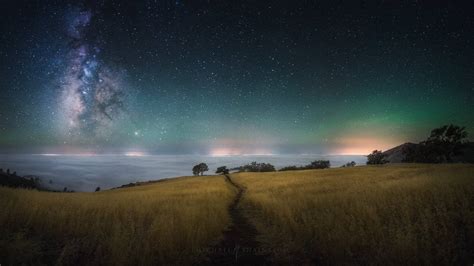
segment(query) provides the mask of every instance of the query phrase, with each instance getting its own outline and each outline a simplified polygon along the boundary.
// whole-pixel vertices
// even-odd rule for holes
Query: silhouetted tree
[[[204,163],[200,163],[200,164],[194,166],[192,170],[194,175],[196,176],[200,174],[201,175],[205,174],[203,173],[209,170],[208,165]]]
[[[7,169],[6,174],[10,175],[8,174],[10,174],[10,169]]]
[[[208,165],[204,163],[200,163],[202,164],[199,164],[199,167],[201,175],[205,174],[204,173],[204,172],[209,171]]]
[[[99,192],[101,189],[102,188],[98,187],[95,189],[95,192]]]
[[[405,155],[404,162],[410,162],[433,163],[453,162],[453,157],[461,154],[462,149],[466,143],[466,139],[468,134],[464,127],[457,126],[452,124],[450,125],[446,125],[432,130],[430,136],[424,141],[413,147],[408,147],[403,151]]]
[[[195,165],[192,169],[193,174],[194,176],[198,176],[200,171],[199,170],[199,165]]]
[[[63,192],[67,192],[67,187],[64,187]]]
[[[375,150],[374,151],[366,157],[368,158],[367,163],[368,165],[383,164],[387,163],[388,161],[384,159],[385,155],[381,152],[383,151]]]
[[[216,174],[225,174],[223,175],[229,174],[229,168],[228,170],[226,166],[220,166],[222,167],[218,167],[216,171]]]

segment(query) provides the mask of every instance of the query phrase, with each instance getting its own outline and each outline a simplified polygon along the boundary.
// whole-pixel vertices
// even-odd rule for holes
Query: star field
[[[473,9],[472,2],[442,3],[412,1],[401,3],[381,1],[354,1],[346,4],[320,1],[48,1],[3,2],[1,10],[0,69],[0,152],[120,152],[129,150],[168,154],[189,153],[213,154],[324,153],[362,154],[374,149],[385,149],[403,142],[423,140],[432,128],[449,123],[466,126],[469,132],[474,132],[473,111],[474,94]]]

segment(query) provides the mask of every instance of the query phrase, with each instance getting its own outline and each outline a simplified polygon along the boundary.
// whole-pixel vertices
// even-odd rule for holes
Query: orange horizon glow
[[[338,140],[336,143],[339,147],[334,149],[332,153],[339,155],[365,155],[369,154],[375,150],[380,150],[384,151],[385,150],[390,149],[401,144],[403,142],[399,141],[390,139],[389,140],[385,139],[374,138],[368,137],[350,137]]]
[[[96,156],[99,154],[93,153],[43,153],[38,155],[45,156]]]
[[[124,153],[125,156],[136,157],[140,157],[147,156],[147,153],[140,151],[130,151],[132,152],[128,152]]]
[[[266,155],[270,156],[271,155],[275,155],[268,149],[261,148],[253,149],[245,149],[237,147],[221,147],[217,148],[213,148],[209,153],[210,156],[215,157],[236,156],[249,156]]]

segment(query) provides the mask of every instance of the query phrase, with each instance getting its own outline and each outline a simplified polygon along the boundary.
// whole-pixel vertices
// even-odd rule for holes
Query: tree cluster
[[[275,167],[271,164],[267,163],[262,163],[252,162],[249,164],[247,164],[239,167],[238,170],[242,172],[271,172],[276,171]]]
[[[295,165],[283,167],[278,171],[286,171],[299,170],[318,169],[323,169],[330,168],[331,165],[329,160],[316,160],[305,166],[295,166]]]
[[[462,154],[462,149],[465,145],[468,134],[465,129],[465,127],[455,126],[457,125],[446,125],[432,130],[430,135],[426,140],[419,143],[418,145],[407,147],[403,150],[405,157],[404,162],[429,163],[452,163],[454,157]]]

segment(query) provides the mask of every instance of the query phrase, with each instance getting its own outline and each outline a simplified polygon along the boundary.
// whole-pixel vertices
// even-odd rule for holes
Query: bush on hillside
[[[253,162],[251,163],[240,167],[237,169],[241,172],[269,172],[276,171],[274,166],[272,164],[266,163],[261,163]]]
[[[283,167],[278,171],[287,171],[302,170],[317,169],[321,169],[330,168],[330,161],[328,160],[316,160],[305,166],[295,166],[295,165]]]
[[[347,163],[341,166],[344,168],[345,167],[352,167],[356,166],[356,163],[353,161]]]

